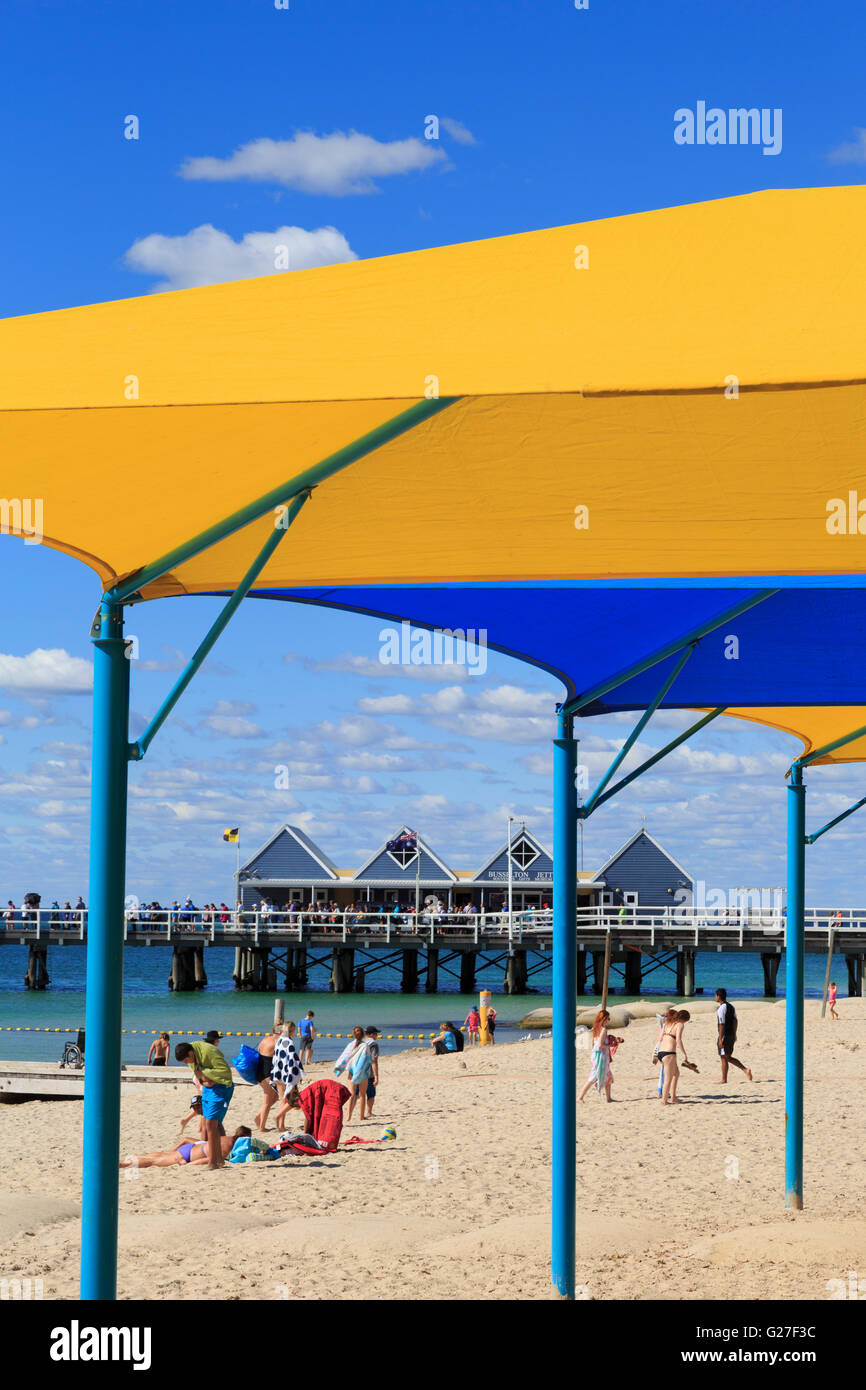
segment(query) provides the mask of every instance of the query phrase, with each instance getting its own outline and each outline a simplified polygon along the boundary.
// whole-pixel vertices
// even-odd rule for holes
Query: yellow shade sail
[[[431,394],[461,398],[455,404],[323,482],[253,587],[426,582],[862,573],[859,500],[866,510],[866,285],[861,264],[866,188],[773,192],[385,258],[0,322],[0,445],[5,499],[42,499],[45,543],[84,559],[109,586]],[[178,567],[145,591],[146,595],[234,588],[272,522],[266,517]]]
[[[830,707],[727,708],[726,715],[772,727],[791,734],[802,742],[805,754],[834,742],[860,728],[866,728],[866,705],[860,706]],[[866,734],[857,739],[815,760],[815,765],[866,761]]]

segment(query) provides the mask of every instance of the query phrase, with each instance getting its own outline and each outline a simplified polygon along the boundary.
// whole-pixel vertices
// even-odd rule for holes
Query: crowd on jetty
[[[472,902],[453,909],[429,896],[419,908],[365,901],[342,905],[333,901],[307,905],[294,900],[285,905],[275,905],[264,899],[255,910],[239,901],[232,908],[224,902],[197,906],[189,896],[182,904],[176,899],[165,907],[158,901],[128,904],[125,910],[126,931],[209,932],[215,929],[238,929],[258,927],[262,930],[306,926],[327,934],[344,931],[372,933],[385,932],[389,926],[411,932],[421,927],[455,928],[464,930],[478,921],[487,928],[507,925],[510,916],[504,908],[485,914]],[[20,907],[10,899],[0,917],[4,929],[43,927],[87,927],[87,907],[80,894],[75,904],[54,900],[49,908],[42,907],[39,894],[27,894]],[[547,903],[540,909],[529,909],[511,914],[515,924],[549,928],[552,917]]]

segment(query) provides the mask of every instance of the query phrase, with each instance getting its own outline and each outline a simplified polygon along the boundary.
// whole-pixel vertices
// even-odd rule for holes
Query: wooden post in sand
[[[832,961],[835,939],[835,929],[831,927],[829,932],[827,960],[824,987],[822,1001],[821,1017],[825,1018],[830,979],[832,968]]]
[[[607,1005],[608,988],[611,957],[611,935],[609,927],[606,935],[602,987],[601,1010],[605,1010]]]
[[[480,1034],[479,1041],[481,1045],[490,1044],[490,1037],[488,1025],[488,1013],[491,1002],[491,992],[484,990],[479,995],[480,1006],[479,1010],[480,1014]]]

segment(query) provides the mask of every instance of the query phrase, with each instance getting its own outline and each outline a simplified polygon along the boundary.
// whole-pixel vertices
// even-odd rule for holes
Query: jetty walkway
[[[206,954],[213,949],[234,949],[233,978],[237,989],[269,992],[305,990],[311,965],[330,967],[330,988],[335,993],[360,992],[386,967],[399,967],[403,993],[438,992],[441,977],[454,980],[462,993],[474,993],[479,967],[502,967],[504,993],[523,994],[536,974],[551,967],[553,914],[548,910],[414,916],[405,912],[235,911],[223,919],[193,911],[128,912],[122,931],[126,948],[172,946],[172,962],[166,986],[178,993],[207,987]],[[584,995],[591,975],[594,993],[600,992],[605,952],[610,939],[611,984],[637,996],[650,974],[668,971],[677,994],[688,998],[696,991],[695,958],[698,952],[760,954],[767,997],[775,997],[777,972],[787,932],[784,913],[630,907],[623,910],[587,906],[576,911],[578,993]],[[49,985],[48,948],[82,947],[87,943],[87,911],[58,913],[56,909],[20,910],[0,928],[0,944],[28,946],[27,989],[44,989]],[[805,951],[825,955],[833,932],[834,952],[846,958],[849,995],[863,994],[863,964],[866,953],[866,911],[813,910],[806,912]]]

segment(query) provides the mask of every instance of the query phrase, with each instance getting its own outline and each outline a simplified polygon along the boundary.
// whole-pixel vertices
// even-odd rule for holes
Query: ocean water
[[[125,961],[122,1061],[145,1062],[154,1031],[254,1033],[266,1030],[273,1017],[274,995],[235,992],[231,975],[235,953],[225,947],[206,950],[207,990],[174,996],[166,987],[171,963],[171,947],[127,949]],[[0,1059],[59,1060],[65,1039],[85,1022],[85,950],[80,946],[49,947],[49,989],[36,992],[23,988],[28,948],[4,943],[0,951]],[[383,1053],[420,1044],[405,1035],[435,1032],[445,1019],[460,1024],[479,995],[453,992],[401,994],[398,968],[377,971],[378,992],[339,995],[328,992],[328,968],[313,966],[307,993],[276,992],[285,1001],[285,1019],[297,1019],[312,1008],[320,1032],[347,1035],[355,1024],[377,1026],[383,1033],[404,1035],[383,1040]],[[532,979],[533,991],[520,997],[504,995],[502,967],[479,969],[476,984],[491,991],[497,1011],[497,1040],[504,1043],[526,1035],[519,1027],[520,1019],[532,1009],[551,1006],[552,971],[545,957],[529,955],[528,967],[546,962]],[[763,977],[759,955],[697,953],[696,988],[709,998],[723,984],[733,999],[763,998]],[[641,997],[677,1000],[673,971],[659,968],[646,978]],[[807,998],[822,996],[826,956],[806,954],[805,981]],[[318,1041],[315,1056],[321,1060],[336,1059],[345,1042],[336,1036]],[[847,992],[847,970],[843,957],[836,956],[832,973],[842,998]],[[613,973],[611,996],[623,1003],[636,996],[624,994],[620,978]],[[778,973],[778,994],[784,996],[784,954]],[[241,1039],[226,1039],[222,1047],[231,1055]],[[580,1001],[590,1007],[598,996],[586,995]]]

